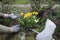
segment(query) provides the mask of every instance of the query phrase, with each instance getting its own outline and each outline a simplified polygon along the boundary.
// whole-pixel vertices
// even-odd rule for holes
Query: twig
[[[29,29],[38,34],[39,32],[33,29]]]

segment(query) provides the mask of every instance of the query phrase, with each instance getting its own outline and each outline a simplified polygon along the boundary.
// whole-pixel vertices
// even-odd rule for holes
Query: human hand
[[[21,25],[15,25],[11,27],[11,31],[13,32],[17,32],[21,29],[20,28],[19,26]]]
[[[11,13],[12,14],[4,14],[4,17],[8,18],[15,19],[19,17],[19,14],[15,14]]]

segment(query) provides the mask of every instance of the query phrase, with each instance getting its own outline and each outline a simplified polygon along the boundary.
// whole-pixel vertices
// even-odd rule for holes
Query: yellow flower
[[[32,14],[34,15],[38,15],[38,12],[33,12]]]
[[[32,16],[32,13],[28,12],[29,13],[26,13],[24,17],[28,17]]]
[[[21,12],[20,15],[23,16],[25,14]]]

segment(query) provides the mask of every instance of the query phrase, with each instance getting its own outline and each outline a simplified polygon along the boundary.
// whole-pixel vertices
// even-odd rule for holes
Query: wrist
[[[8,17],[10,15],[8,14],[4,14],[4,17]]]
[[[12,28],[10,28],[10,31],[13,32]]]

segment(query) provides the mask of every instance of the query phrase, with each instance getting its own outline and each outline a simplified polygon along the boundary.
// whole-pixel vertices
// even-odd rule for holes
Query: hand
[[[12,19],[15,19],[19,17],[19,14],[12,14],[14,13],[10,14],[9,15],[8,17]]]
[[[14,32],[18,32],[20,29],[19,25],[15,25],[11,27],[11,31]]]
[[[11,13],[13,14],[4,14],[4,17],[7,18],[15,19],[19,17],[19,14],[15,14]]]

